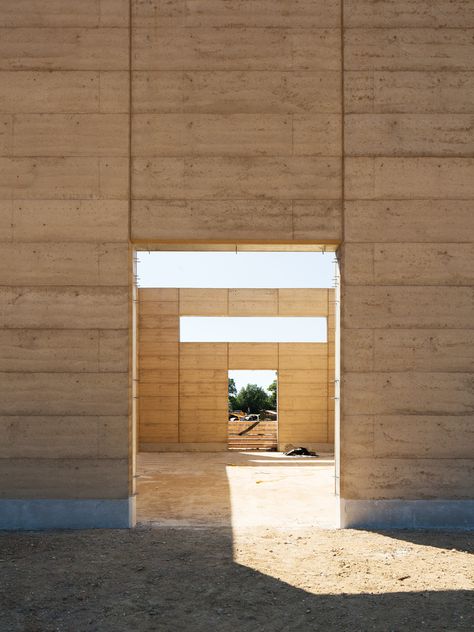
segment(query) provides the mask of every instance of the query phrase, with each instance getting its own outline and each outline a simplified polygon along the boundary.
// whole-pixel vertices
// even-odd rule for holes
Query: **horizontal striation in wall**
[[[473,496],[468,487],[472,471],[471,422],[474,406],[472,347],[474,314],[473,263],[474,259],[472,202],[474,198],[472,150],[473,128],[473,11],[471,2],[392,0],[344,0],[344,36],[345,242],[342,256],[342,358],[341,495],[347,499],[465,499]]]
[[[170,449],[225,449],[227,445],[228,422],[228,370],[277,370],[279,389],[279,445],[283,450],[289,443],[308,444],[331,444],[334,439],[334,409],[331,401],[334,369],[328,354],[334,353],[333,343],[179,343],[179,316],[288,316],[330,316],[334,310],[333,290],[323,289],[209,289],[189,288],[175,289],[141,288],[138,294],[139,318],[138,381],[139,445],[146,451]],[[328,338],[334,338],[331,329]],[[335,327],[332,319],[329,327]]]
[[[0,247],[3,263],[0,275],[0,372],[2,445],[0,459],[0,497],[14,499],[127,499],[132,489],[129,455],[129,311],[130,256],[129,251],[129,4],[123,0],[85,0],[76,4],[62,0],[21,0],[0,5],[0,218]],[[121,524],[129,523],[128,501],[121,505],[125,514]]]
[[[341,65],[341,5],[339,0],[291,3],[291,10],[286,0],[231,3],[211,0],[204,2],[162,3],[132,3],[132,239],[139,241],[160,240],[236,240],[340,242],[342,236],[341,187],[342,124]]]

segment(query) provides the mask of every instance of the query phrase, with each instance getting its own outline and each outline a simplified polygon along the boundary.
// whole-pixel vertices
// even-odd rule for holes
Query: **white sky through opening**
[[[180,320],[180,342],[224,343],[228,342],[247,343],[327,343],[327,319],[323,317],[207,317],[182,316]]]
[[[137,256],[138,287],[187,288],[325,288],[334,287],[335,265],[335,253],[304,252],[228,252],[174,251],[170,252],[156,251],[150,252],[138,251]]]

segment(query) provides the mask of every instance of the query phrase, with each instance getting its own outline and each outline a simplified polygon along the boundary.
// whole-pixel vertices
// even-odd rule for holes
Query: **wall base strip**
[[[341,528],[368,529],[451,529],[474,530],[474,500],[445,500],[441,499],[431,500],[354,500],[341,498]]]
[[[0,530],[78,529],[111,528],[129,528],[135,526],[135,496],[124,499],[0,499]]]

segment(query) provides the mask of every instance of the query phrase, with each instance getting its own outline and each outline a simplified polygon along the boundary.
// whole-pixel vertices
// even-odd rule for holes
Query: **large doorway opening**
[[[276,451],[278,446],[278,382],[276,370],[230,370],[228,376],[229,401],[228,428],[228,446],[230,450],[253,450]]]
[[[137,343],[135,384],[137,451],[137,522],[180,525],[267,524],[277,519],[274,509],[284,502],[289,509],[287,519],[298,523],[302,511],[305,524],[328,527],[337,525],[337,383],[336,368],[337,272],[335,254],[313,246],[296,252],[287,247],[267,249],[211,246],[188,251],[164,246],[164,250],[137,252]],[[284,454],[293,449],[303,449],[293,457]]]

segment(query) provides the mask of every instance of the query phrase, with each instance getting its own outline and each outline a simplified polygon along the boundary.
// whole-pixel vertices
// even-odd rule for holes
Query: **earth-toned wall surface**
[[[2,513],[5,526],[44,525],[44,510],[54,525],[80,524],[85,514],[92,525],[128,525],[133,493],[129,354],[132,276],[129,247],[163,240],[252,241],[342,245],[342,323],[341,491],[346,524],[367,524],[374,515],[385,524],[413,524],[426,510],[460,525],[473,521],[472,480],[473,468],[473,227],[474,172],[472,119],[473,115],[474,13],[471,2],[394,0],[259,0],[232,2],[225,0],[83,0],[24,0],[0,5],[0,248],[1,444],[0,467]]]

